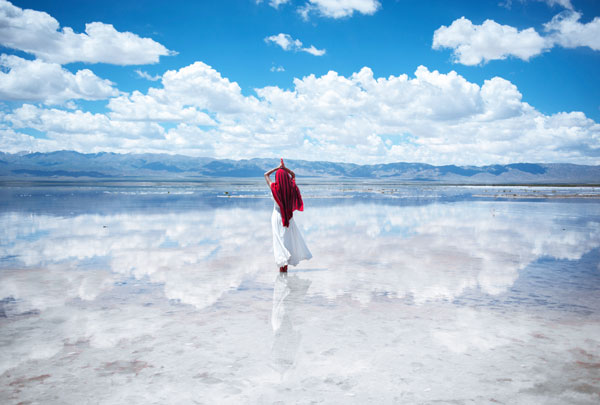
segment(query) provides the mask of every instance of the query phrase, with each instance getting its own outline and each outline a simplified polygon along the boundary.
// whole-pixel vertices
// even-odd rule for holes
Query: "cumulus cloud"
[[[584,24],[580,23],[581,13],[567,11],[557,15],[549,22],[544,25],[545,30],[549,33],[551,39],[557,44],[566,48],[573,48],[582,46],[586,46],[596,51],[600,50],[600,17],[596,17],[588,23]]]
[[[313,44],[309,47],[303,47],[303,43],[297,39],[293,39],[289,34],[279,33],[279,34],[270,36],[265,38],[265,42],[269,43],[273,43],[279,46],[286,51],[301,51],[309,53],[315,56],[321,56],[325,54],[326,50],[322,49],[322,50],[315,48]]]
[[[434,32],[432,48],[437,49],[447,48],[452,50],[456,62],[466,65],[475,65],[494,60],[501,60],[510,57],[516,57],[526,61],[548,50],[557,45],[567,48],[586,46],[594,50],[600,50],[600,18],[596,17],[591,22],[583,24],[579,22],[582,13],[571,11],[565,11],[555,16],[550,22],[544,24],[544,29],[549,35],[541,36],[532,27],[520,31],[513,27],[506,25],[501,25],[492,20],[486,20],[482,25],[476,25],[464,17],[456,20],[448,27],[442,26]]]
[[[2,150],[14,152],[20,150],[34,150],[45,151],[61,149],[86,150],[97,152],[108,150],[120,151],[126,153],[127,149],[138,150],[139,146],[143,144],[145,149],[159,141],[165,142],[166,135],[163,127],[155,122],[122,121],[111,119],[105,114],[85,112],[80,110],[70,111],[53,108],[49,109],[27,104],[25,104],[5,116],[5,122],[10,123],[12,128],[2,131]],[[44,138],[33,138],[17,131],[23,128],[30,128],[44,134]]]
[[[272,66],[270,70],[272,72],[281,72],[285,71],[285,68],[283,66],[279,65],[280,66]]]
[[[18,132],[10,128],[0,128],[0,147],[3,152],[12,153],[16,153],[22,151],[35,152],[33,151],[42,152],[48,152],[62,149],[61,143],[51,140],[37,138],[21,132]]]
[[[39,60],[28,60],[12,55],[1,54],[0,59],[0,99],[18,101],[25,101],[42,102],[48,104],[60,104],[72,99],[99,100],[118,95],[118,91],[109,80],[101,79],[88,69],[79,70],[74,74],[55,63],[49,63]]]
[[[201,61],[177,70],[166,71],[159,86],[110,98],[106,115],[28,106],[4,115],[2,122],[14,129],[32,128],[49,134],[48,138],[54,142],[62,142],[60,149],[72,149],[87,153],[102,150],[120,152],[165,152],[226,158],[240,158],[287,155],[291,158],[375,163],[399,161],[413,161],[437,164],[485,164],[530,161],[599,164],[600,125],[580,112],[563,112],[552,115],[543,114],[522,100],[522,95],[514,84],[500,77],[492,78],[479,85],[454,72],[443,73],[420,66],[413,75],[378,77],[367,67],[347,77],[331,71],[322,76],[311,75],[295,79],[291,89],[272,86],[255,89],[255,95],[244,95],[239,85]],[[24,150],[32,149],[25,139],[12,136],[10,143],[1,138],[0,148],[14,150],[21,141]],[[60,126],[68,124],[76,129],[76,122],[85,122],[90,131],[68,131]],[[165,121],[170,123],[168,128],[161,126]]]
[[[375,13],[381,6],[378,0],[310,0],[298,10],[305,20],[311,13],[315,13],[321,16],[337,19],[352,16],[355,12],[360,14],[371,15]]]
[[[125,138],[151,137],[162,136],[163,128],[155,124],[128,122],[120,122],[116,120],[112,120],[104,114],[85,112],[79,110],[72,112],[53,108],[47,109],[28,104],[24,104],[6,116],[14,128],[29,128],[60,136],[71,134],[107,134],[111,133]]]
[[[86,23],[85,33],[75,33],[71,27],[60,28],[58,21],[47,13],[28,9],[22,9],[5,0],[0,0],[0,44],[6,47],[23,51],[32,54],[45,61],[61,64],[76,62],[99,63],[107,63],[121,65],[133,65],[157,63],[160,56],[170,55],[174,53],[159,43],[149,38],[143,38],[130,32],[119,32],[112,25],[99,22]]]
[[[238,84],[225,78],[216,70],[201,62],[197,62],[177,70],[169,70],[162,77],[163,89],[151,88],[146,95],[156,100],[162,104],[166,102],[176,103],[180,102],[184,105],[191,105],[209,111],[231,113],[242,112],[248,104],[252,104],[253,97],[244,97]],[[113,98],[109,104],[109,108],[115,112],[119,111]]]
[[[172,103],[164,103],[160,96],[156,97],[145,95],[135,90],[130,96],[126,95],[111,99],[109,105],[112,110],[110,114],[111,118],[132,121],[184,122],[199,125],[213,125],[214,122],[206,112],[201,111],[195,106],[191,106],[176,100]]]
[[[482,25],[475,25],[465,17],[461,17],[453,22],[449,27],[443,26],[434,31],[433,44],[433,49],[449,48],[453,50],[456,61],[465,65],[475,65],[493,60],[504,59],[511,56],[526,60],[541,53],[552,46],[550,42],[541,36],[532,28],[520,31],[513,27],[506,25],[501,25],[492,20],[486,20]]]

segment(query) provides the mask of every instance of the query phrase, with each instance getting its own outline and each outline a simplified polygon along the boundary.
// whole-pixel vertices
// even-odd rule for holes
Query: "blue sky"
[[[291,158],[364,163],[410,161],[437,164],[485,164],[533,161],[600,164],[600,4],[595,0],[431,1],[315,0],[131,1],[0,1],[0,65],[0,151],[75,149],[82,152],[155,152],[234,158],[287,156]]]

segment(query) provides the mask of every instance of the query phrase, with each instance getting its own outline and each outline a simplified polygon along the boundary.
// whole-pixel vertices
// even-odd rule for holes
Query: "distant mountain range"
[[[262,176],[264,172],[279,164],[278,159],[262,159],[234,160],[162,154],[122,154],[108,153],[84,154],[72,151],[58,151],[46,153],[22,153],[12,154],[0,152],[0,180],[100,180],[104,179],[141,180],[197,180],[222,177],[250,178]],[[453,165],[437,166],[420,163],[395,163],[367,165],[321,161],[287,160],[286,164],[293,169],[298,176],[318,178],[372,179],[409,182],[426,182],[472,184],[514,184],[518,183],[549,184],[600,184],[600,166],[591,166],[551,163],[519,163],[503,165],[475,166],[457,166]]]

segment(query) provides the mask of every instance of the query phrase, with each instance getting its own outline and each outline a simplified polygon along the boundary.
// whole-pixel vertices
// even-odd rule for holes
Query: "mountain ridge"
[[[58,180],[81,179],[196,180],[223,177],[248,178],[261,177],[263,173],[279,163],[278,158],[255,158],[238,160],[163,154],[124,154],[104,152],[86,154],[74,151],[66,150],[53,152],[11,153],[0,152],[0,180]],[[389,180],[412,182],[483,184],[533,183],[546,184],[600,184],[600,166],[579,165],[567,163],[531,163],[521,162],[502,165],[498,164],[481,166],[467,165],[443,165],[437,166],[424,163],[401,162],[361,165],[353,163],[297,160],[290,159],[286,161],[300,177]]]

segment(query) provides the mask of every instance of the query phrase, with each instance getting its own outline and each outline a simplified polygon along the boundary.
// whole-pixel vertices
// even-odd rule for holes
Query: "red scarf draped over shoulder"
[[[283,169],[277,170],[275,178],[277,181],[271,184],[271,190],[274,198],[280,209],[283,224],[284,228],[289,226],[289,220],[292,218],[294,210],[303,211],[303,201],[299,190],[293,178]]]

